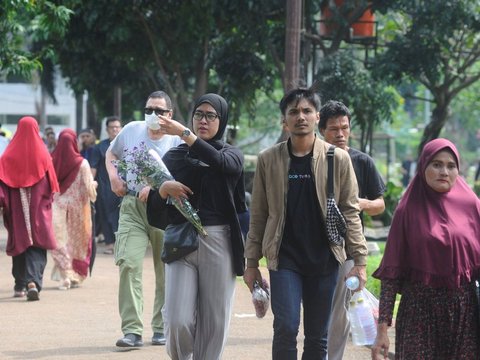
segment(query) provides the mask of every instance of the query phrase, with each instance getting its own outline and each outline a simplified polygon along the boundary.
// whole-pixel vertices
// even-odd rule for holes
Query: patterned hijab
[[[83,158],[78,149],[76,132],[71,129],[64,129],[59,135],[57,146],[51,155],[53,160],[53,164],[55,169],[60,186],[60,191],[62,194],[71,186],[78,174]]]
[[[458,176],[450,191],[443,193],[436,192],[426,183],[425,170],[436,154],[442,150],[448,150],[453,153],[458,167],[460,162],[459,154],[454,144],[447,140],[439,138],[426,143],[418,162],[417,172],[396,209],[388,237],[385,253],[379,268],[372,276],[381,279],[401,279],[419,282],[429,286],[457,288],[462,284],[469,282],[480,273],[480,201],[462,177]]]
[[[57,179],[50,154],[39,134],[39,127],[37,121],[32,117],[24,117],[19,120],[17,129],[12,139],[0,159],[0,179],[7,185],[12,188],[23,188],[30,187],[36,184],[47,174],[52,192],[59,192],[59,187]]]

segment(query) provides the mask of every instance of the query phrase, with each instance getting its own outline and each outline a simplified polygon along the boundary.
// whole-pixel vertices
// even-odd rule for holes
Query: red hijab
[[[449,150],[453,153],[459,168],[460,157],[455,145],[448,140],[438,138],[426,144],[418,161],[417,172],[401,200],[395,212],[388,238],[384,256],[380,265],[373,275],[379,279],[400,279],[419,282],[432,287],[442,287],[457,288],[461,285],[469,282],[480,273],[480,201],[462,177],[458,176],[450,191],[443,193],[436,192],[426,183],[425,172],[426,168],[436,154],[442,150]]]
[[[22,117],[19,122],[17,129],[12,139],[0,159],[0,179],[7,185],[12,188],[23,188],[30,187],[37,183],[47,174],[52,192],[58,192],[59,188],[57,179],[51,157],[44,143],[39,134],[39,129],[37,121],[32,117]]]
[[[53,164],[60,184],[60,192],[63,194],[72,184],[77,176],[84,158],[83,158],[78,149],[77,138],[76,133],[71,129],[65,129],[60,133],[56,147],[51,154],[53,160]]]

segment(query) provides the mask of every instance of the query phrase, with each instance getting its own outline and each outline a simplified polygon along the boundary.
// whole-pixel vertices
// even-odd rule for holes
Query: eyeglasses
[[[193,119],[196,121],[200,121],[205,117],[208,123],[209,122],[213,122],[218,118],[218,114],[211,112],[205,112],[207,113],[200,111],[195,111],[193,115]]]
[[[150,115],[151,115],[154,111],[157,116],[163,116],[171,111],[168,109],[160,109],[148,108],[148,107],[144,109],[145,114]]]

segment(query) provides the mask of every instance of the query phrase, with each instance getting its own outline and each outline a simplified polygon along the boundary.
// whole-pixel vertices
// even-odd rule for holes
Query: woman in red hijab
[[[52,273],[52,279],[61,281],[60,289],[65,290],[73,286],[77,286],[87,277],[92,248],[92,220],[90,203],[96,200],[96,183],[93,178],[88,161],[82,157],[78,149],[76,133],[70,129],[65,129],[60,133],[57,145],[52,154],[53,163],[60,186],[60,193],[54,194],[53,216],[54,231],[58,247],[51,253],[55,263]]]
[[[395,359],[452,359],[480,359],[480,347],[479,312],[475,291],[475,281],[480,273],[480,201],[467,184],[459,175],[459,155],[455,146],[447,139],[435,139],[426,144],[418,161],[417,172],[401,200],[393,218],[383,259],[373,276],[381,280],[380,312],[377,337],[372,353],[372,359],[387,359],[389,344],[386,328],[391,325],[396,293],[401,294],[401,298],[396,321]]]
[[[39,134],[38,122],[33,117],[23,117],[19,122],[16,132],[0,159],[0,205],[3,209],[4,224],[8,232],[6,254],[12,256],[12,273],[15,279],[14,296],[19,297],[27,296],[28,301],[38,300],[42,285],[43,274],[47,261],[47,250],[56,248],[52,224],[52,205],[53,193],[60,191],[50,155]]]

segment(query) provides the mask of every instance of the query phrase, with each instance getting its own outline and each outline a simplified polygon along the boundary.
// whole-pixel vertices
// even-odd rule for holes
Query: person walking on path
[[[341,149],[335,149],[334,156],[335,167],[334,174],[335,199],[347,222],[348,230],[344,244],[334,245],[329,241],[326,230],[327,186],[327,152],[330,145],[316,137],[315,129],[319,121],[320,99],[313,88],[296,88],[285,94],[280,103],[283,121],[290,133],[290,138],[260,153],[255,174],[252,194],[250,226],[245,248],[247,263],[244,279],[251,292],[255,281],[262,283],[262,277],[258,267],[261,256],[266,257],[271,283],[271,304],[274,317],[272,359],[297,359],[297,337],[300,321],[300,309],[303,304],[305,338],[302,359],[327,359],[327,332],[339,265],[345,261],[345,245],[356,263],[348,276],[359,276],[361,289],[366,281],[366,264],[367,248],[359,216],[358,187],[349,154]]]
[[[39,300],[39,294],[42,289],[43,275],[47,261],[47,250],[53,250],[57,246],[53,232],[52,219],[52,209],[53,193],[59,192],[59,186],[51,157],[40,136],[38,122],[32,117],[22,117],[18,124],[17,131],[0,159],[0,206],[3,210],[4,225],[8,231],[6,253],[12,257],[12,274],[15,280],[14,297],[22,297],[26,295],[28,300],[32,301]]]
[[[378,215],[384,211],[385,207],[383,196],[385,185],[375,166],[373,159],[365,153],[348,146],[350,134],[350,121],[351,115],[350,111],[341,101],[329,100],[320,110],[319,130],[325,141],[338,147],[348,152],[352,161],[359,189],[359,201],[362,224],[364,212],[371,216]],[[342,360],[350,330],[347,305],[350,299],[351,293],[345,286],[346,276],[354,266],[354,262],[347,252],[347,259],[340,267],[334,298],[330,324],[328,334],[328,360]]]
[[[57,248],[51,252],[55,265],[52,271],[52,279],[60,282],[59,289],[66,290],[82,283],[87,276],[92,252],[93,230],[91,207],[91,203],[96,200],[96,190],[97,184],[91,173],[89,163],[79,153],[76,133],[71,129],[65,129],[60,133],[57,145],[52,154],[53,163],[60,186],[60,193],[54,194],[53,209],[53,219],[54,231],[57,243]]]
[[[108,172],[112,190],[117,196],[123,197],[119,217],[119,223],[114,250],[115,263],[119,268],[119,310],[122,321],[121,325],[124,336],[115,343],[120,347],[137,347],[143,345],[143,299],[142,280],[143,262],[148,244],[152,246],[155,274],[155,296],[153,317],[151,323],[153,331],[152,345],[165,345],[164,328],[161,310],[164,304],[165,292],[164,265],[160,259],[163,243],[163,231],[150,225],[147,220],[146,209],[146,203],[150,190],[149,186],[138,185],[134,188],[128,188],[127,183],[131,186],[135,181],[134,174],[129,174],[126,180],[121,178],[113,161],[123,159],[126,151],[131,151],[143,143],[146,147],[155,151],[162,157],[169,149],[180,144],[182,140],[177,136],[168,135],[161,131],[159,123],[159,115],[164,115],[168,118],[172,117],[172,103],[170,98],[164,91],[156,91],[149,95],[145,109],[145,121],[134,121],[127,124],[112,142],[106,153],[106,167]]]
[[[161,219],[161,213],[167,211],[169,224],[185,223],[185,217],[172,206],[167,206],[166,200],[169,196],[176,198],[181,197],[188,198],[194,208],[198,210],[199,217],[208,235],[204,237],[197,234],[198,249],[185,257],[166,265],[166,297],[164,311],[168,355],[175,360],[198,359],[220,360],[227,339],[236,280],[236,275],[243,275],[244,267],[244,250],[242,233],[237,213],[246,212],[245,196],[243,172],[243,154],[239,149],[222,141],[228,122],[228,105],[225,99],[218,94],[208,93],[196,100],[192,114],[192,131],[176,121],[161,116],[162,131],[168,134],[180,136],[186,143],[168,151],[162,159],[176,181],[167,181],[162,184],[158,192],[152,193],[149,199],[148,216],[152,219]]]
[[[381,289],[377,336],[372,351],[372,360],[388,359],[389,341],[387,330],[392,322],[396,293],[402,294],[396,319],[395,334],[395,359],[453,360],[464,359],[480,359],[480,347],[479,310],[475,281],[480,276],[480,200],[459,173],[460,157],[455,145],[446,139],[439,138],[428,142],[424,147],[418,162],[418,170],[402,198],[395,212],[382,260],[378,269],[373,273],[374,277],[381,280]]]
[[[121,198],[116,195],[112,190],[105,162],[106,153],[112,141],[118,134],[122,127],[120,119],[115,116],[107,117],[106,124],[106,130],[109,138],[103,140],[94,147],[89,160],[93,176],[98,183],[98,187],[97,191],[98,195],[97,200],[95,204],[95,208],[98,214],[96,218],[99,222],[99,226],[104,237],[105,247],[104,253],[112,255],[114,251],[115,233],[118,229],[119,213]]]

